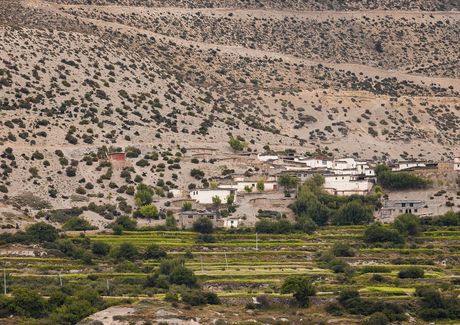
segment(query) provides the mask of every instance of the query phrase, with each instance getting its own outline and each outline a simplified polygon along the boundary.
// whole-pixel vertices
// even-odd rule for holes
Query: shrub
[[[179,298],[177,294],[178,293],[168,292],[165,296],[164,301],[169,302],[179,302]]]
[[[353,257],[355,254],[349,243],[337,242],[336,242],[331,249],[331,253],[338,257]]]
[[[186,303],[192,306],[198,306],[207,304],[207,300],[202,291],[198,290],[195,290],[191,291],[185,292],[181,294],[182,300],[182,302]]]
[[[342,308],[339,304],[332,302],[331,302],[327,304],[325,308],[325,311],[333,316],[341,316],[342,314]]]
[[[398,275],[399,278],[423,278],[424,276],[424,271],[421,267],[415,266],[411,266],[401,271],[400,271]]]
[[[209,218],[205,217],[201,217],[193,223],[193,228],[195,232],[198,232],[204,234],[211,234],[213,231],[213,224],[211,220]]]
[[[397,230],[394,230],[384,227],[380,224],[373,224],[365,229],[363,237],[364,241],[374,243],[392,242],[395,244],[404,244],[405,240],[404,236],[400,234]]]
[[[66,174],[68,177],[72,177],[76,176],[76,169],[72,167],[68,167],[67,169],[66,167]]]

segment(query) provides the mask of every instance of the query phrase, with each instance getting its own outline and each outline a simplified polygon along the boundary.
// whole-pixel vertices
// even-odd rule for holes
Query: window
[[[323,160],[322,163],[322,165],[327,165],[327,161]]]
[[[344,180],[344,177],[342,177],[342,180]]]
[[[401,205],[402,207],[406,207],[406,203],[402,203]]]
[[[412,207],[415,205],[412,203],[410,203],[409,206]]]
[[[337,180],[337,177],[334,179]]]
[[[418,211],[418,209],[414,209],[414,212],[417,213]]]
[[[401,209],[398,211],[401,213],[404,211]]]

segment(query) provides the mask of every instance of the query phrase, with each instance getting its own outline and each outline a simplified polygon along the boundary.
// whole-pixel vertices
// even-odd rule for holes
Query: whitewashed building
[[[401,161],[390,169],[393,171],[400,171],[406,169],[417,167],[426,167],[426,162],[424,161]]]
[[[222,204],[227,204],[227,197],[233,194],[234,196],[234,202],[238,202],[237,201],[236,189],[226,188],[212,188],[210,189],[197,189],[190,191],[190,198],[195,199],[198,203],[205,204],[212,204],[212,198],[216,196],[220,198]]]
[[[323,175],[325,179],[324,189],[331,194],[339,196],[343,196],[355,194],[364,195],[369,192],[372,188],[374,184],[374,178],[361,177],[354,175]]]

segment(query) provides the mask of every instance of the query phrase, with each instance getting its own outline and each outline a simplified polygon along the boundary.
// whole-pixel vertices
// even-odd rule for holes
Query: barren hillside
[[[190,176],[190,170],[198,166],[180,149],[204,146],[218,148],[221,155],[232,152],[227,142],[231,135],[248,142],[250,151],[263,152],[266,145],[272,150],[294,149],[305,154],[351,155],[379,160],[414,159],[440,160],[457,156],[459,109],[458,56],[457,52],[459,15],[456,2],[427,1],[337,2],[321,1],[279,2],[275,1],[241,2],[109,2],[105,1],[59,2],[7,0],[1,5],[0,62],[1,131],[3,182],[9,197],[5,204],[13,204],[12,198],[29,191],[51,203],[51,207],[86,206],[88,202],[117,205],[117,195],[132,206],[135,199],[125,192],[142,180],[153,185],[163,182],[170,188],[187,188],[190,183],[201,183]],[[128,158],[129,177],[100,166],[97,157],[103,145],[109,150],[140,151]],[[199,163],[206,179],[219,176],[226,167],[245,172],[250,166],[228,166],[208,161]],[[164,151],[169,152],[158,161],[146,159]],[[76,196],[79,186],[87,193],[84,198]],[[75,176],[67,176],[67,168],[75,168]]]

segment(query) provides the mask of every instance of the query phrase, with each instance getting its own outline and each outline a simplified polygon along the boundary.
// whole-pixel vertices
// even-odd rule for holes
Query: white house
[[[174,199],[175,198],[179,198],[184,196],[184,191],[179,189],[170,189],[169,192],[172,193]]]
[[[224,223],[224,227],[227,228],[236,227],[234,228],[238,227],[238,226],[241,221],[242,220],[234,217],[228,217],[230,218],[223,219]]]
[[[243,192],[245,191],[245,187],[248,186],[252,188],[252,192],[257,192],[257,181],[238,181],[237,184],[237,191],[239,192]],[[279,189],[278,182],[276,181],[265,181],[264,186],[264,191],[270,191],[277,190]]]
[[[454,158],[453,165],[453,170],[456,171],[460,170],[460,158]]]
[[[262,162],[266,162],[270,160],[277,160],[279,159],[278,155],[262,154],[258,154],[257,156],[258,160]]]
[[[300,159],[296,160],[303,163],[312,168],[333,168],[333,165],[334,159],[330,158],[318,157],[314,158]]]
[[[205,204],[212,204],[212,198],[216,196],[220,198],[220,199],[223,204],[227,203],[227,197],[233,194],[234,196],[234,202],[238,201],[237,200],[236,190],[232,189],[218,188],[212,188],[210,189],[196,189],[190,192],[190,198],[195,199],[198,203]]]
[[[391,169],[393,171],[399,171],[410,168],[417,167],[426,167],[426,162],[424,161],[400,161],[396,166]]]
[[[374,183],[372,179],[367,178],[359,177],[355,175],[324,175],[325,180],[324,189],[333,195],[342,196],[354,194],[364,195],[370,190],[372,189]]]

